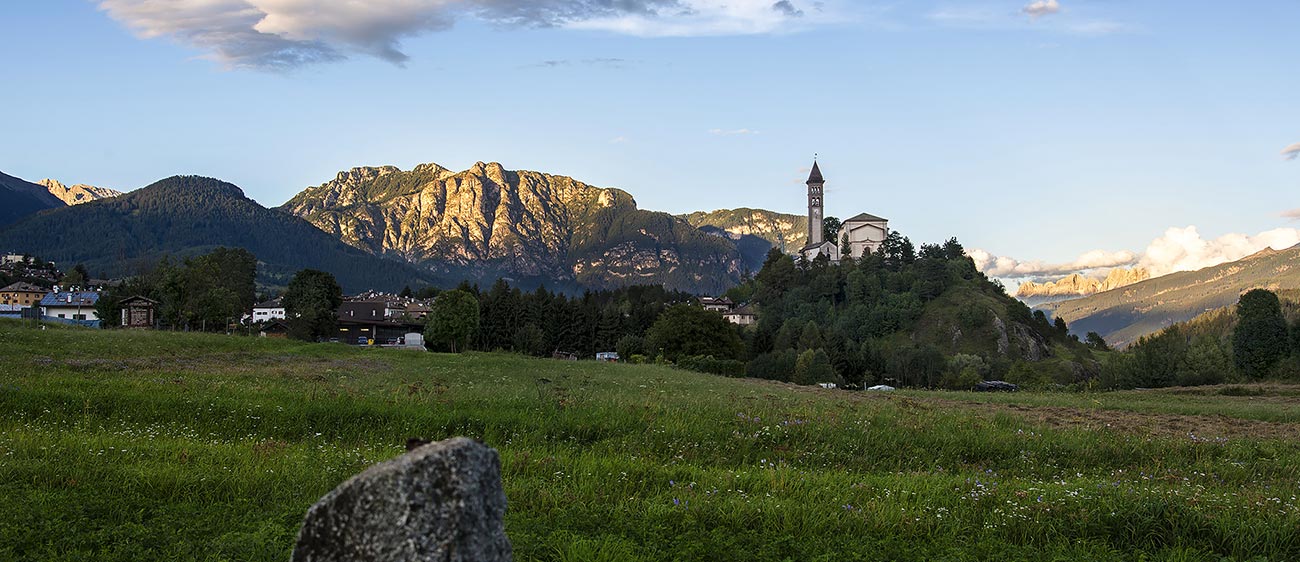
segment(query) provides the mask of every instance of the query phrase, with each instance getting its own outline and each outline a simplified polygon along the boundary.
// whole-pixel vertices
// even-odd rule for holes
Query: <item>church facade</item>
[[[843,251],[847,250],[852,258],[860,258],[868,253],[877,251],[889,233],[888,220],[868,213],[861,213],[842,222],[840,233],[840,240],[824,240],[824,188],[825,182],[818,164],[815,160],[807,182],[808,212],[808,242],[799,252],[801,256],[810,261],[822,255],[828,256],[831,261],[839,261]]]

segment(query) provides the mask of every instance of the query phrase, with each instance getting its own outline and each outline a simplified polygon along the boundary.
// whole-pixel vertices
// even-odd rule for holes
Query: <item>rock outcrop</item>
[[[506,500],[501,483],[500,462],[496,451],[465,437],[424,445],[394,459],[373,466],[336,487],[308,510],[291,558],[293,562],[495,562],[512,560],[512,549],[503,527]]]
[[[112,189],[82,184],[67,186],[54,179],[45,179],[36,183],[43,186],[53,195],[68,205],[75,205],[101,199],[120,196],[121,192]]]
[[[754,236],[765,240],[776,247],[785,247],[788,251],[793,252],[804,246],[807,240],[808,219],[806,215],[785,214],[761,209],[739,208],[735,209],[722,209],[709,212],[701,211],[681,216],[695,227],[713,227],[718,228],[734,236]]]
[[[1097,278],[1087,277],[1076,273],[1053,282],[1037,283],[1027,281],[1021,284],[1015,295],[1020,298],[1068,296],[1085,296],[1122,287],[1150,279],[1149,271],[1144,268],[1123,269],[1117,268],[1111,270],[1105,278]]]
[[[741,253],[733,241],[699,231],[684,220],[665,213],[638,210],[633,196],[619,189],[595,187],[564,176],[505,169],[500,163],[477,163],[466,171],[454,172],[436,164],[422,164],[407,172],[392,166],[355,168],[339,173],[334,180],[301,192],[280,208],[305,219],[348,244],[368,252],[413,263],[448,277],[538,279],[552,285],[568,281],[594,288],[644,283],[697,292],[720,292],[738,281],[744,269]]]

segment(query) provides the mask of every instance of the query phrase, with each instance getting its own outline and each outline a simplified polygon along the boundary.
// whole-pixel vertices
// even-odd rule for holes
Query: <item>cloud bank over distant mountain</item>
[[[1072,262],[1055,264],[1039,261],[1022,261],[1011,257],[994,255],[982,249],[973,249],[967,252],[980,270],[990,276],[1011,279],[1040,279],[1057,278],[1076,273],[1084,273],[1118,267],[1144,267],[1155,277],[1179,271],[1191,271],[1237,260],[1270,247],[1279,250],[1300,244],[1300,228],[1278,228],[1254,235],[1228,234],[1212,239],[1204,239],[1194,225],[1181,228],[1170,228],[1160,237],[1152,241],[1142,253],[1096,250],[1084,254]]]
[[[286,70],[309,64],[341,60],[353,55],[372,56],[400,65],[410,58],[401,49],[402,39],[448,30],[459,20],[470,18],[510,26],[597,30],[641,36],[742,35],[791,31],[831,19],[831,3],[824,0],[515,0],[352,0],[345,2],[320,2],[313,0],[99,0],[99,9],[145,38],[167,37],[204,52],[204,57],[232,68]]]

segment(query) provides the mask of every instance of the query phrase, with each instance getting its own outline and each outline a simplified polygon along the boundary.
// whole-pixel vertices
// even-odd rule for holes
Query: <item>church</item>
[[[847,250],[852,258],[860,258],[867,253],[877,251],[889,233],[888,220],[868,213],[862,213],[843,221],[839,234],[841,240],[825,240],[823,225],[824,186],[825,182],[816,159],[807,182],[808,212],[808,242],[798,253],[809,261],[826,254],[833,263],[840,260],[842,251]]]

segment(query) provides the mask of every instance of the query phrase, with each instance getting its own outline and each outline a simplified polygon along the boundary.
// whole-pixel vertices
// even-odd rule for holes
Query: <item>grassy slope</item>
[[[285,560],[305,509],[329,489],[370,464],[399,454],[405,437],[469,435],[500,449],[509,508],[507,527],[519,560],[649,560],[1054,559],[1147,560],[1294,559],[1300,556],[1300,507],[1294,494],[1300,470],[1292,389],[1264,389],[1265,396],[1208,396],[1174,393],[982,396],[959,393],[852,394],[705,376],[658,367],[558,362],[501,355],[437,355],[203,335],[54,329],[39,331],[0,321],[0,506],[0,560]],[[1168,412],[1237,421],[1186,434],[1161,429],[1201,419]]]

